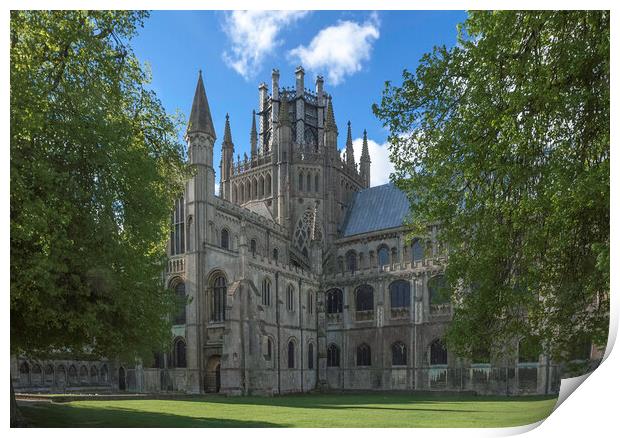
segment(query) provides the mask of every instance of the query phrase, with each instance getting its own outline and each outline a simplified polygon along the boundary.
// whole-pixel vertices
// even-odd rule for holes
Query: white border
[[[368,10],[392,9],[398,10],[485,9],[612,9],[612,46],[611,72],[615,71],[616,64],[613,48],[617,47],[618,11],[613,1],[591,0],[587,2],[568,0],[559,2],[524,0],[517,2],[500,0],[460,1],[450,0],[414,1],[392,0],[375,1],[366,0],[346,1],[322,0],[304,0],[295,2],[276,0],[266,0],[259,2],[246,0],[212,1],[187,0],[169,1],[122,1],[118,0],[98,1],[71,0],[54,2],[37,0],[10,1],[3,8],[5,25],[0,47],[6,67],[1,71],[2,85],[2,95],[5,103],[2,107],[4,141],[2,166],[4,171],[2,180],[3,230],[1,238],[3,253],[1,269],[6,282],[10,281],[9,262],[9,53],[9,9],[76,9],[80,8],[123,9],[309,9],[336,10],[345,9]],[[606,354],[606,359],[596,371],[546,420],[538,424],[516,428],[491,429],[391,429],[388,433],[393,436],[454,436],[457,432],[459,437],[504,436],[527,432],[532,436],[590,435],[599,433],[603,436],[611,435],[618,425],[618,413],[615,401],[619,385],[618,371],[620,360],[612,350],[618,327],[618,299],[612,293],[610,339]],[[5,423],[8,428],[8,401],[9,383],[6,379],[9,374],[9,305],[4,306],[5,333],[4,342],[5,360],[0,361],[4,377],[4,403]],[[9,433],[29,436],[36,433],[69,436],[88,435],[103,436],[111,431],[98,429],[63,429],[46,431],[35,429],[12,429]],[[353,431],[334,429],[300,429],[293,433],[302,436],[355,434],[359,436],[374,436],[385,432],[379,429],[360,429]],[[213,433],[230,435],[263,434],[278,437],[292,434],[290,429],[249,430],[213,430]],[[618,90],[616,77],[612,75],[611,104],[612,117],[611,138],[617,138],[617,114]],[[616,180],[617,166],[612,158],[612,206],[617,199],[618,187]],[[150,435],[171,434],[165,428],[144,431]],[[211,431],[185,429],[181,433],[189,435],[211,433]],[[612,226],[611,235],[611,248],[616,247],[620,243]],[[616,264],[612,256],[612,291],[617,283],[617,275],[613,274]],[[114,433],[135,434],[141,431],[118,430]],[[616,222],[615,209],[611,209],[612,224]],[[6,287],[5,303],[8,303],[8,287]],[[412,68],[417,60],[411,60]]]

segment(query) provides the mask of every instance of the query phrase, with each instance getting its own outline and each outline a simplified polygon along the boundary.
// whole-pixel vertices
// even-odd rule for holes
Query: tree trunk
[[[14,391],[12,382],[11,378],[10,389],[10,427],[19,427],[23,426],[22,419],[17,405]]]

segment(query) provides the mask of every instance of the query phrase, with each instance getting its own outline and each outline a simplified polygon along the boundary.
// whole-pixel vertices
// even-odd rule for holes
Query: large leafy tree
[[[145,19],[147,13],[126,11],[12,11],[11,16],[10,43],[11,188],[10,192],[11,248],[10,273],[11,353],[41,357],[55,354],[88,355],[131,359],[152,357],[170,339],[169,314],[174,308],[174,300],[162,281],[169,216],[174,197],[180,193],[186,173],[183,157],[183,147],[178,138],[178,120],[168,116],[154,93],[148,89],[149,75],[133,54],[129,42]]]
[[[585,340],[604,346],[607,337],[609,305],[609,163],[610,153],[609,130],[609,12],[601,11],[498,11],[471,12],[459,30],[457,45],[452,48],[438,47],[422,58],[415,73],[405,70],[401,86],[387,83],[380,104],[373,106],[374,112],[390,130],[391,158],[397,167],[393,179],[412,201],[412,234],[419,233],[429,224],[440,224],[439,239],[449,248],[446,275],[456,305],[454,317],[447,334],[447,342],[457,353],[470,356],[476,345],[486,345],[501,349],[523,335],[541,338],[548,352],[557,358],[564,358]]]

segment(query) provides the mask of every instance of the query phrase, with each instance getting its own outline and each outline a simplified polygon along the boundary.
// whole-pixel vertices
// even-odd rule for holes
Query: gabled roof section
[[[216,137],[214,129],[209,105],[206,94],[201,71],[200,71],[197,85],[187,128],[187,133],[198,132],[202,132],[211,135],[215,139]]]
[[[345,237],[387,229],[402,226],[409,211],[410,204],[405,194],[391,183],[362,190],[356,193],[353,198],[351,207],[348,214],[343,227],[342,236]]]

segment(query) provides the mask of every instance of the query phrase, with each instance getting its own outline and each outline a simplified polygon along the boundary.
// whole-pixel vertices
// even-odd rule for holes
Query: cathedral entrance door
[[[213,355],[208,359],[206,369],[205,388],[205,392],[219,392],[221,383],[220,365],[220,361],[221,357],[218,355]]]

